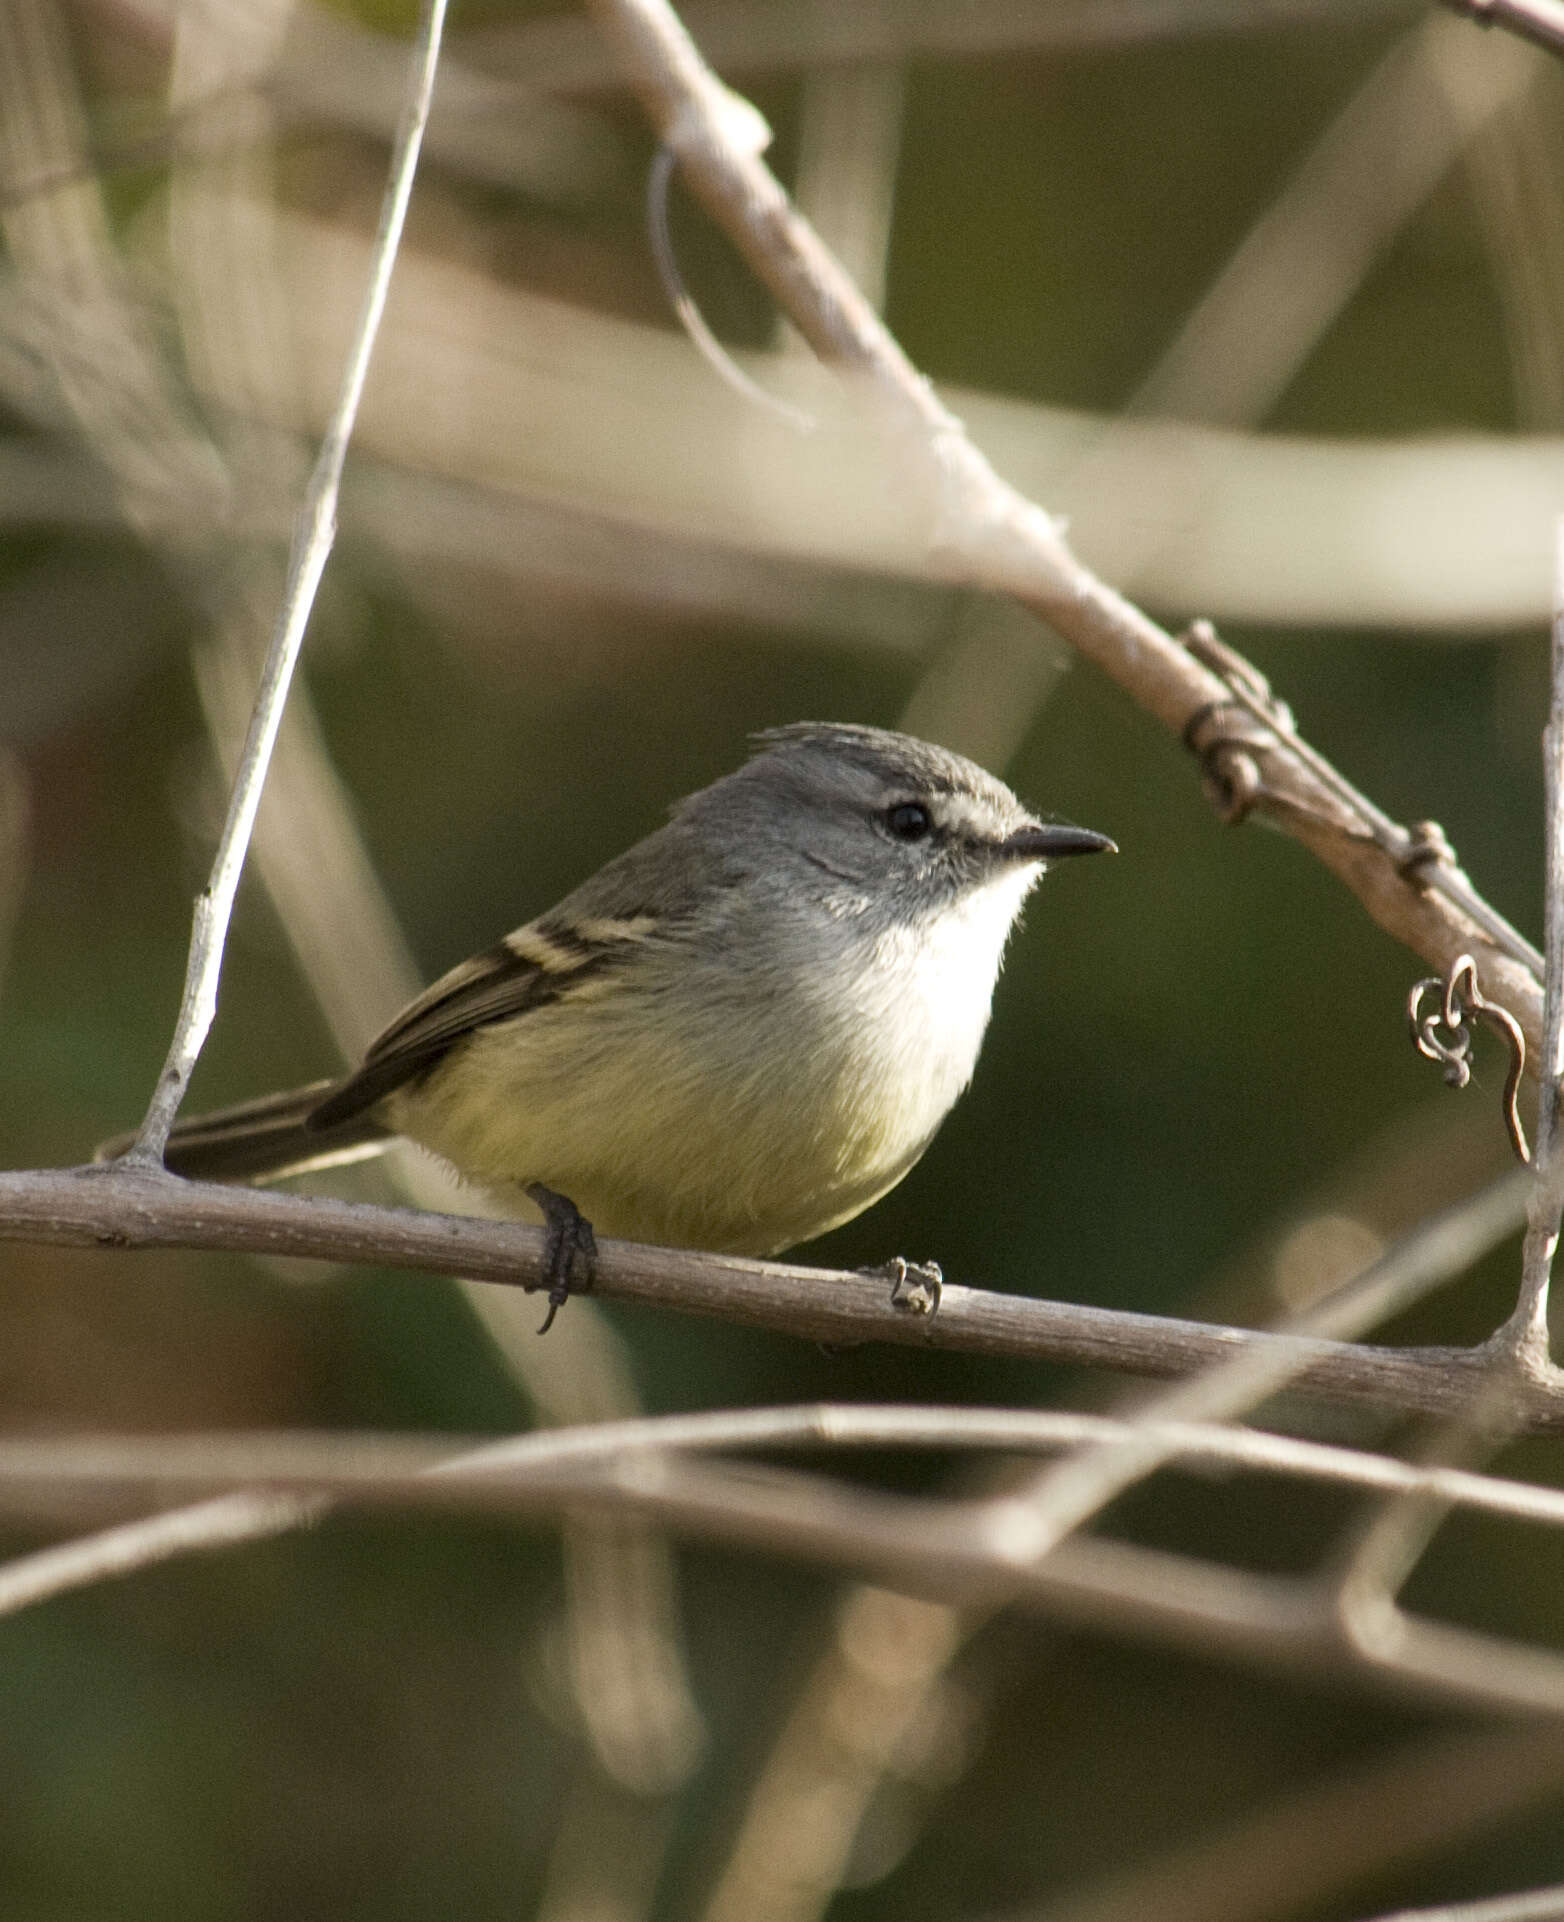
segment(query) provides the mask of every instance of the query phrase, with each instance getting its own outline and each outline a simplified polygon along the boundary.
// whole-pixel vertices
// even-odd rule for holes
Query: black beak
[[[1118,852],[1116,844],[1107,836],[1065,823],[1036,823],[1017,830],[1000,843],[998,852],[1015,859],[1053,861],[1067,857],[1103,852]]]

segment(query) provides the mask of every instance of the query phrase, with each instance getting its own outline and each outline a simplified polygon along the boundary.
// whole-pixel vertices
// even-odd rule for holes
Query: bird
[[[166,1167],[190,1178],[257,1181],[356,1158],[404,1137],[432,1152],[515,1214],[540,1210],[549,1228],[550,1320],[569,1288],[577,1257],[595,1254],[594,1230],[633,1241],[751,1255],[775,1255],[857,1216],[912,1169],[974,1073],[1007,940],[1034,885],[1053,861],[1115,848],[1108,836],[1030,813],[1004,783],[961,755],[905,734],[859,724],[803,722],[759,733],[741,767],[674,805],[667,823],[607,863],[554,907],[440,977],[388,1025],[352,1072],[176,1123],[167,1144]]]

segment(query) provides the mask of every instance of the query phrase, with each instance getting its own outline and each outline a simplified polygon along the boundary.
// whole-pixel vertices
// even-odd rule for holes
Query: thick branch
[[[947,1283],[936,1316],[912,1315],[891,1306],[889,1285],[879,1276],[604,1241],[596,1269],[597,1295],[735,1321],[834,1345],[879,1341],[1028,1360],[1114,1368],[1137,1374],[1177,1377],[1245,1353],[1277,1352],[1294,1386],[1323,1398],[1433,1414],[1461,1415],[1481,1396],[1490,1359],[1481,1350],[1390,1348],[1300,1338],[984,1291]],[[125,1248],[186,1246],[375,1263],[531,1288],[540,1285],[543,1232],[528,1225],[195,1183],[119,1165],[0,1174],[0,1239]],[[1564,1401],[1542,1382],[1517,1385],[1512,1413],[1517,1432],[1564,1433]],[[1521,1203],[1505,1190],[1444,1274],[1454,1273],[1519,1221]]]

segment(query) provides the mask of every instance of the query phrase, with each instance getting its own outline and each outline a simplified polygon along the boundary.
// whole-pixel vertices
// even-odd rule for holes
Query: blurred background
[[[1125,1308],[1261,1323],[1309,1301],[1418,1219],[1504,1170],[1496,1052],[1460,1098],[1408,1046],[1401,1007],[1421,967],[1290,841],[1218,826],[1187,754],[1029,616],[936,579],[898,476],[677,185],[670,215],[681,270],[715,331],[816,423],[806,435],[729,392],[672,324],[645,236],[646,131],[585,16],[493,2],[459,5],[399,274],[193,1108],[332,1072],[418,984],[538,911],[743,755],[751,730],[807,717],[904,725],[982,758],[1035,806],[1113,834],[1123,855],[1053,876],[1012,948],[977,1082],[912,1178],[810,1254],[842,1266],[932,1254],[961,1282]],[[1564,1878],[1564,1741],[1016,1613],[970,1621],[805,1567],[578,1522],[562,1530],[333,1520],[310,1532],[152,1571],[0,1621],[0,1909],[33,1922],[118,1918],[622,1919],[1339,1918]],[[1169,623],[1205,614],[1269,673],[1306,734],[1397,819],[1439,818],[1481,891],[1540,936],[1540,766],[1553,517],[1564,494],[1564,76],[1541,53],[1418,6],[1325,0],[986,0],[816,9],[797,0],[703,0],[690,28],[775,128],[774,165],[1005,474],[1068,519],[1082,555]],[[0,48],[0,1149],[5,1166],[74,1163],[139,1116],[168,1044],[188,937],[298,498],[354,317],[414,20],[399,0],[4,0]],[[715,1324],[575,1302],[541,1345],[535,1305],[418,1276],[9,1245],[0,1268],[0,1418],[9,1431],[271,1426],[493,1432],[604,1415],[828,1398],[1103,1406],[1116,1384],[913,1350],[837,1352]],[[1111,1512],[1108,1531],[1257,1569],[1309,1569],[1354,1511],[1337,1493],[1161,1475]],[[1410,1596],[1434,1616],[1555,1645],[1563,1551],[1555,1535],[1464,1520],[1441,1532]],[[1391,1330],[1407,1340],[1480,1339],[1514,1299],[1514,1243]],[[946,1466],[920,1458],[846,1465],[887,1487],[939,1487]],[[1310,1410],[1308,1432],[1390,1445],[1398,1425]],[[400,1173],[417,1198],[452,1205],[427,1167]]]

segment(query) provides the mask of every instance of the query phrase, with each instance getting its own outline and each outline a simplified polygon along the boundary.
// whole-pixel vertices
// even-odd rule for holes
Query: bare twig
[[[1556,526],[1555,610],[1552,626],[1550,711],[1543,737],[1545,797],[1545,912],[1546,950],[1543,1045],[1537,1063],[1539,1098],[1532,1163],[1533,1189],[1528,1205],[1521,1292],[1514,1314],[1495,1340],[1512,1351],[1517,1366],[1539,1377],[1551,1373],[1547,1317],[1549,1281],[1564,1208],[1564,1144],[1559,1140],[1561,1092],[1564,1088],[1564,518]]]
[[[168,1055],[130,1157],[143,1166],[160,1164],[170,1128],[214,1016],[224,943],[276,733],[316,591],[335,538],[336,505],[347,450],[389,287],[433,90],[447,0],[426,0],[412,83],[393,155],[362,309],[336,403],[301,510],[280,609],[211,876],[196,905],[184,995]]]
[[[1395,42],[1371,70],[1241,241],[1127,404],[1127,412],[1251,426],[1264,419],[1393,239],[1482,130],[1526,97],[1548,63],[1503,40],[1475,50],[1494,57],[1474,59],[1470,31],[1435,13]]]
[[[1244,1354],[1267,1357],[1277,1376],[1311,1394],[1435,1414],[1458,1415],[1478,1392],[1489,1360],[1484,1350],[1383,1348],[1263,1333],[945,1285],[938,1315],[914,1318],[894,1308],[879,1277],[604,1240],[593,1286],[601,1296],[709,1315],[835,1344],[877,1341],[1074,1363],[1161,1375],[1183,1374]],[[0,1239],[127,1247],[199,1246],[257,1253],[382,1263],[527,1287],[539,1286],[544,1235],[529,1225],[190,1182],[117,1164],[76,1169],[0,1173]],[[1527,1183],[1519,1174],[1421,1226],[1376,1263],[1365,1281],[1385,1314],[1455,1274],[1520,1225]],[[1517,1432],[1564,1432],[1564,1399],[1543,1382],[1516,1390]]]
[[[677,157],[666,145],[655,154],[648,172],[645,200],[648,235],[653,258],[666,297],[689,339],[716,375],[747,401],[770,412],[800,432],[809,432],[814,424],[809,415],[759,384],[741,367],[713,333],[685,283],[679,267],[669,225],[668,198]]]
[[[427,1469],[408,1459],[401,1487],[382,1480],[376,1492],[401,1506],[474,1507],[515,1516],[527,1507],[542,1515],[583,1508],[637,1517],[712,1540],[866,1572],[910,1594],[966,1606],[1020,1605],[1296,1674],[1352,1674],[1422,1699],[1564,1717],[1564,1664],[1555,1656],[1441,1625],[1404,1619],[1394,1646],[1375,1647],[1342,1638],[1333,1615],[1309,1583],[1245,1575],[1119,1541],[1072,1539],[1038,1562],[1020,1504],[1016,1517],[998,1516],[991,1506],[879,1495],[801,1473],[619,1449],[600,1461],[566,1462],[507,1487],[497,1470]],[[261,1510],[241,1508],[228,1518],[236,1539],[268,1533]],[[354,1500],[367,1503],[373,1474],[345,1463],[332,1484],[357,1484]],[[134,1566],[132,1537],[122,1531],[120,1569]],[[242,1505],[267,1499],[252,1493],[236,1498]],[[29,1578],[23,1562],[11,1571],[20,1582]],[[245,1462],[243,1479],[253,1483],[255,1463]],[[207,1547],[204,1536],[184,1546]]]
[[[866,1811],[876,1791],[905,1759],[909,1735],[917,1743],[952,1692],[940,1679],[964,1641],[964,1612],[876,1585],[856,1582],[840,1597],[821,1646],[748,1791],[744,1813],[697,1922],[818,1922],[841,1885]]]
[[[801,210],[843,264],[875,311],[883,311],[907,81],[906,66],[895,61],[850,61],[812,67],[802,75],[794,197]]]
[[[1168,518],[1140,511],[1157,458],[1147,461],[1145,419],[1252,428],[1260,423],[1356,291],[1391,238],[1416,212],[1453,163],[1491,124],[1529,98],[1542,60],[1510,42],[1495,41],[1475,60],[1468,30],[1449,18],[1431,15],[1393,43],[1312,145],[1291,177],[1260,214],[1113,420],[1050,480],[1050,499],[1071,501],[1071,536],[1127,592],[1138,593],[1170,551],[1188,546]],[[981,628],[933,660],[911,697],[902,724],[999,767],[1027,735],[1056,676],[1047,674],[1049,651],[1033,623],[1029,646],[1018,646],[1011,631]],[[795,199],[847,267],[854,263],[815,217],[805,198],[801,173]],[[980,608],[1010,611],[1010,628],[1028,617],[1013,604],[984,599]],[[984,695],[987,724],[973,727],[974,688]]]
[[[1556,431],[1564,422],[1564,157],[1557,146],[1557,67],[1545,61],[1543,66],[1556,85],[1531,88],[1498,113],[1467,148],[1463,168],[1502,311],[1517,426],[1525,436]]]
[[[321,1497],[241,1491],[131,1522],[8,1561],[0,1571],[0,1616],[15,1613],[62,1594],[192,1554],[207,1553],[287,1533],[316,1519],[329,1506]]]
[[[591,313],[403,247],[395,301],[358,427],[341,511],[393,554],[428,599],[427,557],[443,551],[523,579],[570,580],[578,593],[658,602],[693,573],[700,605],[713,571],[721,584],[800,576],[789,614],[823,637],[844,614],[855,626],[874,613],[874,644],[920,656],[943,583],[900,482],[861,427],[855,389],[798,356],[740,356],[754,374],[818,414],[823,428],[807,442],[739,407],[667,330]],[[1284,625],[1378,627],[1387,645],[1430,630],[1464,642],[1547,618],[1560,442],[1500,435],[1350,440],[1231,432],[1167,421],[1126,423],[1123,463],[1078,485],[1071,472],[1108,430],[1101,418],[971,390],[945,389],[981,447],[1011,480],[1063,510],[1102,572],[1119,579],[1121,551],[1141,558],[1143,591],[1161,606]],[[280,299],[310,378],[306,402],[323,425],[319,393],[340,366],[369,241],[348,222],[277,211]],[[60,454],[0,444],[0,506],[9,524],[37,516],[62,489]],[[25,309],[0,276],[0,378],[25,407]],[[766,465],[764,495],[731,485],[736,458]],[[433,389],[484,393],[480,410],[430,408]],[[785,606],[775,586],[737,601],[768,622]],[[833,595],[823,614],[802,590],[804,561]],[[273,420],[292,398],[255,393],[256,411]],[[1371,552],[1351,539],[1367,516],[1377,528]],[[232,403],[192,368],[205,396],[220,410]],[[470,584],[448,604],[472,619]]]
[[[452,1442],[380,1436],[202,1436],[20,1441],[0,1445],[0,1480],[26,1515],[63,1498],[140,1502],[240,1483],[244,1490],[13,1563],[0,1579],[0,1611],[179,1555],[273,1535],[319,1517],[325,1499],[364,1507],[522,1518],[584,1510],[630,1515],[719,1541],[865,1570],[914,1596],[988,1609],[1012,1601],[1272,1667],[1336,1674],[1346,1671],[1432,1699],[1564,1716],[1564,1666],[1555,1657],[1405,1617],[1394,1647],[1343,1641],[1331,1611],[1308,1583],[1253,1577],[1118,1542],[1069,1541],[1040,1563],[1032,1553],[1022,1504],[1008,1517],[989,1503],[881,1496],[792,1471],[700,1463],[675,1449],[778,1445],[1047,1446],[1089,1432],[1090,1418],[989,1411],[825,1407],[671,1418],[525,1436],[452,1455]],[[1191,1456],[1289,1473],[1297,1468],[1384,1487],[1412,1488],[1422,1470],[1273,1437],[1185,1430]],[[1556,1522],[1564,1503],[1556,1492],[1440,1471],[1431,1485],[1493,1511]]]
[[[103,197],[83,170],[88,150],[88,119],[62,14],[46,0],[16,0],[0,10],[0,179],[8,184],[45,176],[71,182],[39,196],[0,203],[7,257],[18,278],[10,293],[5,330],[21,361],[6,370],[6,385],[25,409],[79,433],[108,477],[123,520],[140,535],[168,543],[182,563],[223,516],[229,489],[221,461],[188,412],[124,273]]]

